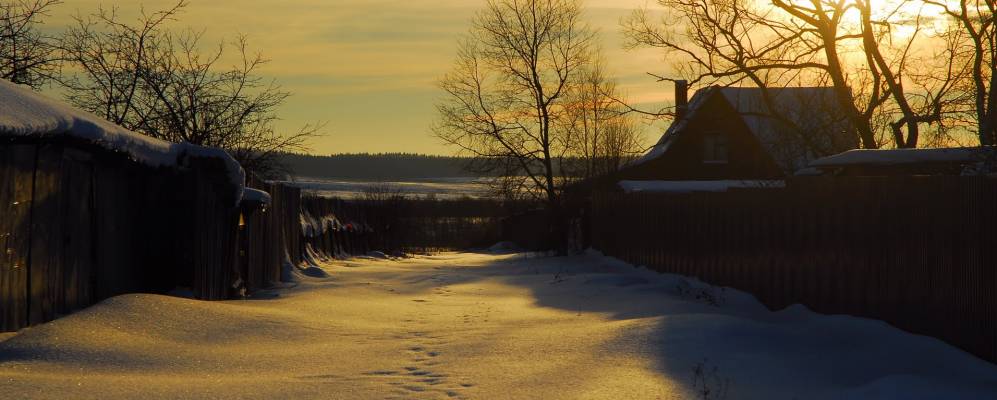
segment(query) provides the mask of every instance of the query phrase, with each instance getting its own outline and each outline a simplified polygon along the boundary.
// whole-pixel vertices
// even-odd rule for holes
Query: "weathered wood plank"
[[[62,202],[61,219],[66,224],[62,232],[63,258],[62,262],[65,293],[62,297],[62,302],[58,307],[58,311],[65,314],[89,305],[94,301],[93,283],[96,278],[94,274],[95,251],[93,243],[94,239],[93,190],[93,167],[91,157],[86,153],[66,148],[64,153],[62,187],[62,195],[67,200]]]
[[[64,223],[61,217],[62,202],[64,198],[61,192],[62,160],[62,146],[54,144],[43,144],[38,146],[31,214],[31,249],[28,281],[30,289],[29,312],[29,324],[37,324],[52,320],[55,316],[57,304],[61,302],[65,289],[62,266],[63,239],[62,230]]]
[[[16,330],[26,326],[28,321],[28,269],[30,249],[30,209],[32,201],[36,147],[32,145],[9,145],[0,147],[0,330],[7,331]]]

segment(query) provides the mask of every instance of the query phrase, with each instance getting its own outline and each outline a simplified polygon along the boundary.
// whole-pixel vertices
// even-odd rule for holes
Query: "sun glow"
[[[887,30],[889,35],[895,38],[908,38],[918,33],[922,33],[934,36],[944,30],[946,25],[943,7],[923,2],[914,2],[907,0],[867,0],[870,4],[871,20],[874,25]],[[845,22],[856,27],[861,26],[861,16],[858,7],[861,3],[855,1],[856,6],[847,12]]]
[[[834,15],[834,10],[842,11],[840,27],[845,31],[840,33],[847,35],[858,33],[862,27],[861,9],[864,4],[869,4],[871,21],[874,26],[884,29],[880,33],[885,33],[894,38],[908,38],[916,32],[931,34],[939,33],[946,26],[944,10],[941,6],[906,0],[850,0],[842,4],[840,8],[837,2],[824,0],[790,0],[785,2],[798,7],[802,10],[813,10],[816,4],[830,16]],[[758,0],[758,4],[763,8],[772,7],[770,0]],[[940,0],[943,4],[947,0]]]

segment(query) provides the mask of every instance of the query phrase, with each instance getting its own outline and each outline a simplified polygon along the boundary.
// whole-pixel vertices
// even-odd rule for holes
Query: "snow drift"
[[[727,384],[730,399],[997,399],[997,367],[932,338],[905,333],[882,322],[846,316],[819,315],[799,306],[772,313],[745,292],[711,286],[688,277],[659,274],[592,253],[575,257],[541,257],[531,254],[450,254],[389,260],[366,258],[318,265],[330,278],[301,276],[297,287],[273,292],[267,300],[208,302],[152,295],[124,295],[51,323],[25,330],[0,344],[0,393],[13,398],[256,398],[394,398],[697,399],[695,367],[705,367],[710,385]]]

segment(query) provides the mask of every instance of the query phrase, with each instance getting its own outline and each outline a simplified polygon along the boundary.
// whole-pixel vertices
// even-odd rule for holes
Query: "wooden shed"
[[[178,287],[188,288],[200,299],[227,299],[237,275],[237,236],[244,175],[238,163],[222,150],[167,142],[139,135],[9,82],[0,80],[0,331],[8,331],[47,321],[105,298],[125,293],[169,291]]]

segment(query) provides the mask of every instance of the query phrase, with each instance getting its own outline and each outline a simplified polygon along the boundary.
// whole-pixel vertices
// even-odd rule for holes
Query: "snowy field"
[[[366,190],[372,187],[387,188],[394,192],[410,196],[424,197],[431,194],[441,199],[449,199],[466,197],[477,198],[489,197],[490,189],[486,178],[447,178],[427,179],[415,181],[387,181],[383,182],[369,181],[354,181],[314,178],[299,177],[286,183],[302,188],[306,192],[323,197],[334,197],[348,199],[361,197]]]
[[[728,399],[997,399],[997,368],[932,338],[904,333],[881,322],[841,316],[819,316],[799,307],[770,313],[745,293],[711,288],[676,276],[660,275],[596,255],[561,258],[528,257],[520,254],[446,254],[397,260],[363,259],[327,263],[305,275],[297,286],[274,291],[252,300],[209,303],[155,295],[123,295],[59,320],[24,331],[0,343],[0,391],[4,398],[99,399],[156,398],[505,399],[696,399],[704,378],[713,395],[726,389]]]

